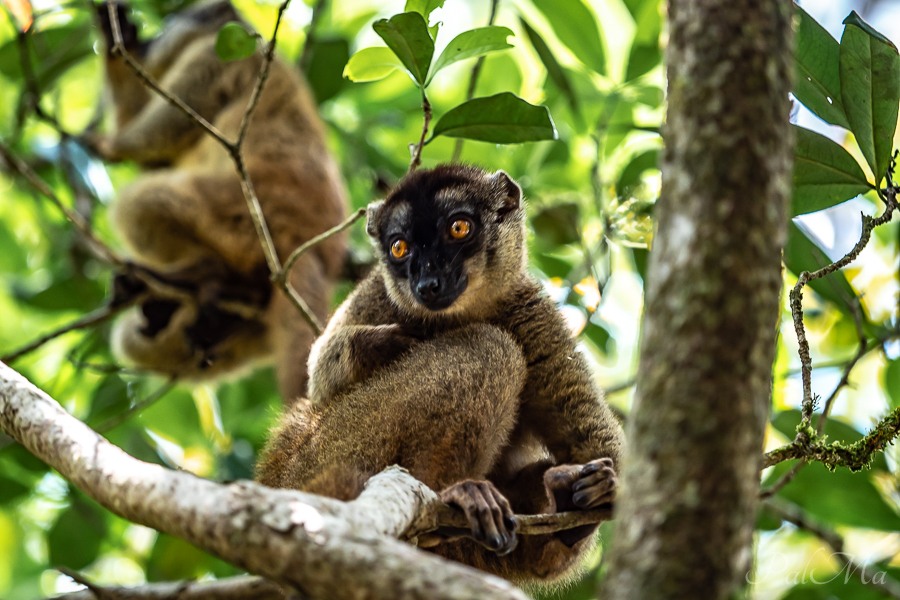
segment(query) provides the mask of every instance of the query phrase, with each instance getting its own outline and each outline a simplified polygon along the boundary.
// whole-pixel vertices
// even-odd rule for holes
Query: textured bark
[[[781,290],[781,251],[785,237],[789,198],[792,141],[788,127],[791,53],[791,3],[787,0],[670,0],[669,83],[662,193],[657,207],[659,223],[650,266],[637,392],[630,428],[606,597],[613,599],[727,599],[738,588],[750,566],[752,536],[758,493],[758,476],[770,391]]]
[[[406,532],[433,529],[444,506],[432,491],[400,468],[392,468],[373,478],[358,500],[348,503],[293,491],[272,489],[247,481],[224,485],[136,460],[102,438],[10,368],[0,362],[0,427],[33,453],[106,508],[128,520],[174,535],[242,568],[314,598],[343,599],[425,600],[444,599],[526,600],[526,596],[508,582],[424,552],[395,539]]]
[[[95,590],[87,589],[54,597],[53,600],[288,600],[288,596],[281,587],[263,578],[251,576],[239,576],[220,580],[199,582],[193,581],[153,583],[135,587],[111,586],[93,586]]]

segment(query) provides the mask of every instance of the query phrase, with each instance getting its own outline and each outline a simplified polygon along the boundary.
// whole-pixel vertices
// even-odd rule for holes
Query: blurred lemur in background
[[[145,168],[140,178],[120,193],[111,208],[112,223],[136,263],[188,293],[190,301],[151,297],[117,321],[113,335],[114,348],[138,367],[190,380],[218,376],[274,356],[280,387],[286,401],[304,395],[307,379],[305,364],[314,333],[287,299],[274,289],[235,168],[227,150],[169,102],[146,87],[122,58],[112,53],[113,37],[107,4],[99,4],[96,10],[107,45],[107,102],[114,112],[114,131],[91,137],[95,147],[107,160],[134,160]],[[324,129],[311,96],[297,70],[275,59],[242,146],[245,162],[281,261],[299,245],[343,220],[347,203],[343,181],[325,143]],[[136,26],[127,19],[127,8],[122,2],[115,5],[125,48],[166,90],[177,96],[234,142],[263,61],[262,48],[245,59],[223,62],[214,50],[218,32],[226,22],[242,20],[229,2],[200,3],[171,17],[165,30],[151,41],[139,41]],[[292,271],[291,282],[321,321],[326,319],[330,293],[345,261],[344,237],[336,235],[303,256]],[[143,292],[140,282],[118,278],[117,299]]]

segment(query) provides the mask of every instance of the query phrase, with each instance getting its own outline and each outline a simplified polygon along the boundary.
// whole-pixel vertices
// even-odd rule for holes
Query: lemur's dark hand
[[[518,526],[509,502],[489,481],[476,481],[468,480],[457,483],[443,491],[440,495],[441,500],[446,503],[461,508],[470,522],[472,537],[501,556],[510,553],[517,545],[516,530]]]

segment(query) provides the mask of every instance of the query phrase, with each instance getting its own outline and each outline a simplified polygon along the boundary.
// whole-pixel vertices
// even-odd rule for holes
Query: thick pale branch
[[[288,596],[280,586],[263,578],[252,576],[239,576],[220,580],[199,582],[189,581],[154,583],[135,587],[113,586],[99,586],[92,584],[96,591],[89,589],[57,596],[53,600],[271,600],[286,600]]]
[[[525,595],[506,581],[420,551],[393,538],[414,536],[444,526],[464,525],[461,514],[452,514],[432,490],[396,466],[372,478],[360,498],[348,503],[295,491],[270,489],[247,480],[224,485],[135,460],[66,412],[58,404],[9,367],[0,363],[0,428],[106,508],[128,520],[177,536],[243,569],[315,598],[392,599],[526,599]],[[609,518],[608,510],[582,514],[540,515],[523,519],[522,531],[546,532]]]

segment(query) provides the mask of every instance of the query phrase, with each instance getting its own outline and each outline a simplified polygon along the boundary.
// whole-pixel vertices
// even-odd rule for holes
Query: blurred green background
[[[551,110],[559,140],[508,146],[465,141],[460,160],[509,172],[522,186],[529,205],[531,265],[596,363],[596,374],[612,405],[627,417],[633,391],[645,269],[652,232],[652,210],[661,186],[657,166],[664,106],[662,53],[667,35],[660,0],[501,0],[495,23],[513,29],[512,49],[486,56],[475,97],[508,91]],[[105,433],[110,440],[138,458],[223,481],[252,477],[253,463],[281,407],[271,369],[261,369],[244,379],[211,385],[165,387],[165,380],[119,366],[109,350],[109,326],[67,334],[11,364],[75,415],[98,428],[149,398],[156,402]],[[103,87],[100,32],[87,2],[4,0],[0,14],[0,139],[39,173],[65,202],[89,220],[101,238],[119,247],[104,214],[116,191],[136,177],[134,164],[104,165],[62,132],[78,134],[93,120]],[[149,581],[229,576],[239,571],[178,540],[129,523],[104,511],[8,438],[0,434],[0,599],[36,598],[79,588],[53,566],[76,568],[98,584],[138,584]],[[403,1],[334,0],[324,4],[307,70],[355,209],[378,198],[407,171],[410,144],[419,138],[422,118],[419,93],[407,75],[399,71],[378,82],[359,84],[342,79],[343,67],[354,50],[382,44],[370,24],[404,10]],[[827,398],[859,346],[852,296],[861,295],[864,328],[871,345],[837,399],[829,439],[856,439],[890,407],[900,406],[900,346],[896,340],[898,235],[896,220],[878,230],[860,260],[803,297],[814,364],[813,391]],[[0,356],[102,305],[109,288],[111,269],[93,259],[56,208],[0,163]],[[854,561],[892,565],[900,550],[900,520],[896,452],[893,447],[866,473],[810,465],[778,494],[844,534]],[[748,575],[747,598],[880,598],[879,591],[844,578],[829,550],[813,537],[766,515],[760,519],[755,571]],[[796,220],[790,240],[793,269],[816,267],[845,253],[859,237],[859,212],[877,213],[876,198],[866,196]],[[793,438],[801,392],[796,341],[786,303],[776,364],[770,449]],[[441,22],[436,55],[457,33],[488,23],[491,3],[486,0],[449,0],[430,17]],[[889,2],[834,2],[827,7],[803,6],[838,38],[841,19],[854,7],[890,37],[898,38]],[[12,14],[33,17],[33,67],[42,92],[40,106],[60,127],[39,119],[29,105]],[[442,70],[428,90],[436,117],[465,100],[474,59]],[[286,13],[277,48],[284,61],[299,61],[314,3],[294,0]],[[132,4],[146,38],[158,31],[165,15],[185,5],[184,0],[135,0]],[[592,557],[585,580],[544,597],[594,598],[603,571],[601,548]],[[237,0],[234,4],[265,38],[271,34],[278,3]],[[792,119],[831,136],[863,162],[852,140],[798,106]],[[451,160],[457,141],[439,137],[423,151],[424,166]],[[373,253],[360,224],[351,230],[354,261],[371,262]],[[770,482],[791,467],[784,463],[762,475]],[[335,299],[336,305],[353,285],[348,281]],[[784,281],[791,286],[797,278],[788,268]]]

